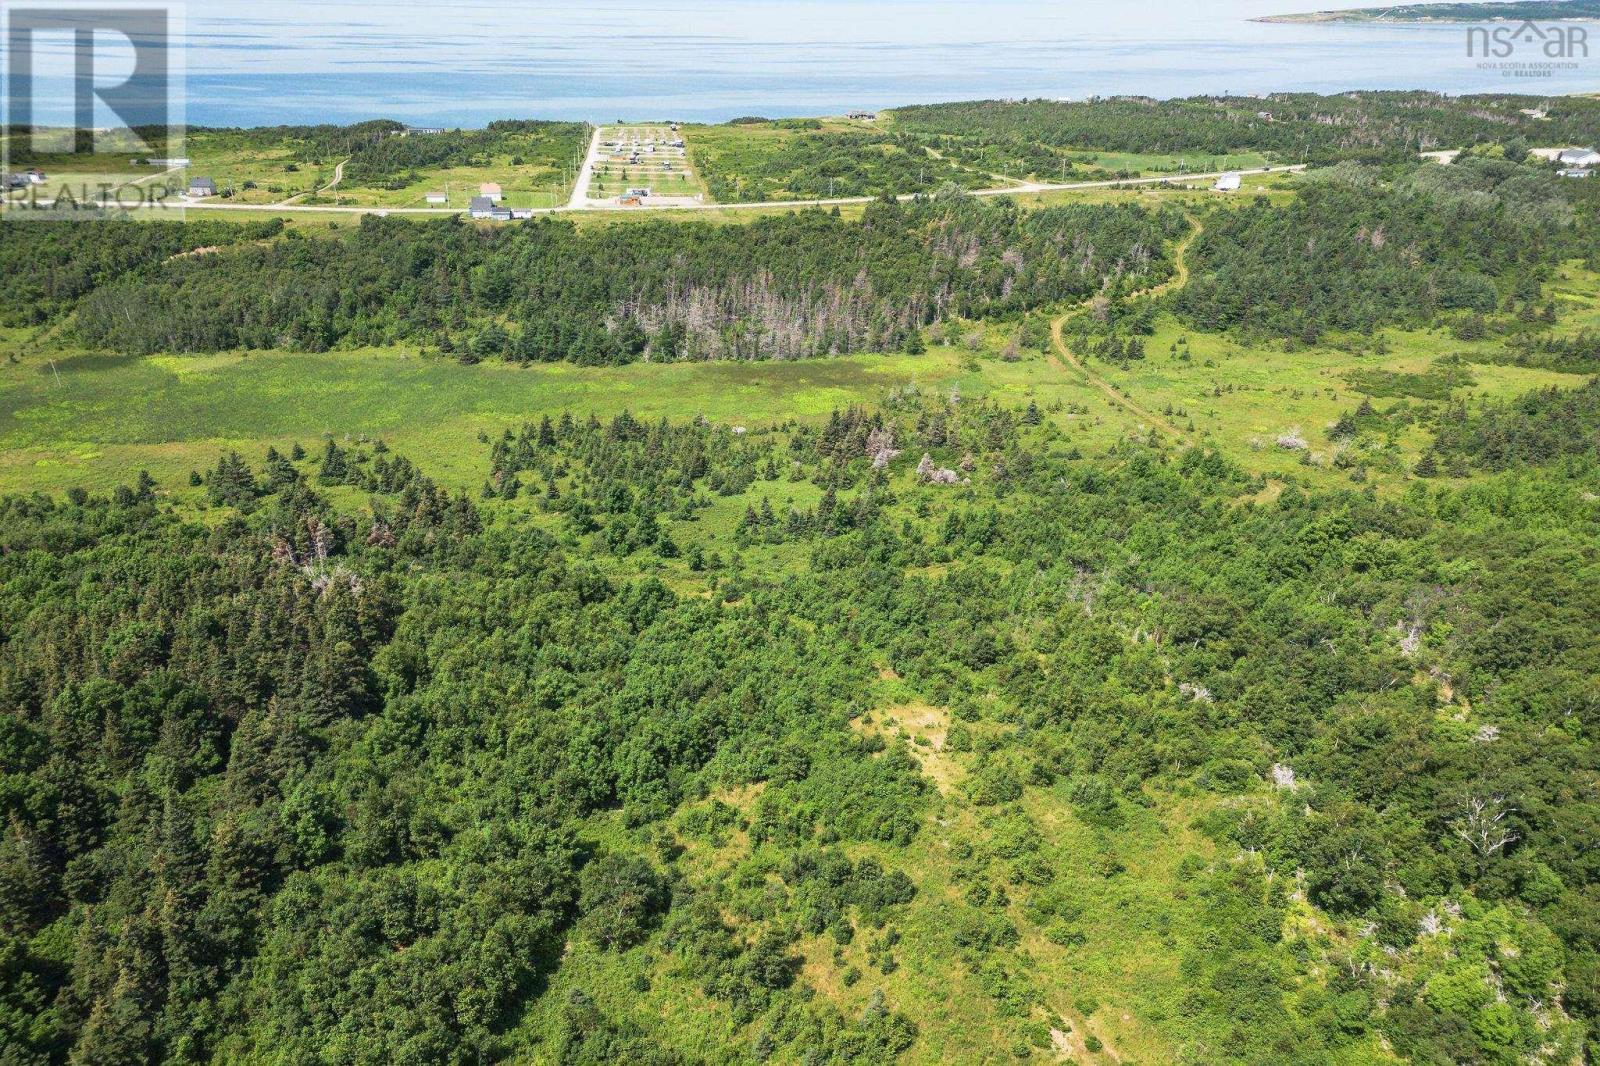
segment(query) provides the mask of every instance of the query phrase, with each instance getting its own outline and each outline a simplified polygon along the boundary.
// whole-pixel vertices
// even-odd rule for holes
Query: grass
[[[844,849],[854,858],[870,857],[905,872],[917,886],[916,897],[890,919],[901,940],[891,953],[898,965],[887,974],[869,960],[869,947],[882,932],[862,924],[850,944],[838,946],[830,935],[802,937],[795,949],[803,961],[799,979],[847,1018],[859,1015],[876,992],[919,1026],[920,1037],[904,1061],[910,1064],[1010,1062],[1033,1030],[1051,1032],[1075,1062],[1165,1062],[1177,1057],[1184,983],[1177,961],[1206,935],[1205,921],[1178,865],[1188,856],[1214,862],[1214,847],[1191,827],[1213,799],[1163,795],[1149,808],[1127,807],[1126,825],[1108,832],[1089,825],[1073,814],[1062,784],[1027,788],[1020,802],[1006,809],[973,807],[962,792],[975,755],[939,750],[949,717],[946,709],[926,704],[886,670],[874,689],[875,709],[856,725],[910,750],[938,789],[916,839],[905,849],[860,843]],[[609,1013],[646,1020],[655,1041],[686,1055],[709,1054],[748,1042],[723,1003],[705,1000],[670,950],[652,940],[626,957],[605,954],[574,937],[546,995],[522,1024],[549,1031],[570,991],[581,988]],[[1052,877],[1047,886],[1006,885],[1009,901],[997,909],[1018,929],[1018,944],[971,957],[953,939],[957,921],[976,910],[966,895],[971,884],[1003,884],[1007,864],[993,855],[997,836],[1025,822],[1037,833]],[[694,882],[741,886],[734,893],[761,894],[779,853],[769,846],[752,846],[743,830],[735,826],[716,836],[679,835]],[[1069,903],[1082,941],[1069,947],[1053,942],[1035,916],[1034,894]],[[613,813],[595,817],[585,836],[614,848],[629,835]],[[722,802],[749,818],[760,787],[720,791],[699,805]],[[1110,848],[1123,868],[1109,875],[1090,860]],[[641,964],[651,972],[650,988],[641,992],[629,979]],[[997,995],[996,971],[1017,994],[1011,1002]],[[1083,1049],[1091,1034],[1105,1046],[1097,1055]]]
[[[688,142],[696,168],[708,177],[714,195],[723,202],[802,199],[837,196],[875,195],[891,184],[897,193],[931,189],[953,174],[967,187],[980,188],[997,185],[995,180],[979,171],[949,163],[919,150],[912,152],[880,138],[880,132],[851,121],[827,120],[781,121],[689,127]],[[851,143],[865,135],[867,143]]]
[[[482,483],[487,453],[477,436],[562,410],[609,415],[628,409],[643,417],[707,418],[754,427],[794,419],[821,419],[836,407],[879,399],[890,388],[916,383],[981,392],[985,383],[949,358],[892,356],[789,363],[636,365],[617,369],[552,365],[521,369],[500,365],[469,367],[388,349],[326,355],[272,353],[140,358],[85,354],[54,358],[28,355],[0,367],[0,491],[57,490],[76,484],[100,490],[126,481],[136,469],[149,468],[166,487],[180,484],[191,469],[213,464],[219,450],[235,446],[255,455],[268,444],[315,443],[322,437],[381,436],[442,481],[463,488]],[[13,332],[0,348],[15,354],[25,341]]]
[[[1266,166],[1269,162],[1263,154],[1252,152],[1217,155],[1191,154],[1176,155],[1085,150],[1070,150],[1064,153],[1072,162],[1115,172],[1154,176],[1166,173],[1185,173],[1256,169]]]
[[[340,158],[329,157],[306,161],[307,146],[287,135],[264,143],[261,131],[200,130],[189,133],[187,152],[193,165],[181,175],[185,183],[191,177],[212,177],[231,203],[270,205],[286,202],[375,207],[421,207],[430,192],[449,192],[450,206],[464,209],[483,183],[501,184],[507,207],[553,207],[566,201],[577,165],[586,146],[581,139],[542,134],[506,134],[494,152],[461,166],[427,168],[397,176],[392,187],[363,186],[350,174],[330,189]]]
[[[74,484],[104,491],[147,467],[165,487],[178,487],[228,447],[256,456],[269,444],[381,436],[444,483],[468,489],[482,483],[487,455],[477,436],[565,410],[604,416],[628,409],[643,417],[706,418],[753,428],[823,418],[834,408],[878,401],[891,389],[910,385],[1018,406],[1036,402],[1072,445],[1091,455],[1149,427],[1082,373],[1030,351],[1013,363],[999,357],[1015,327],[981,327],[981,351],[937,343],[924,356],[876,355],[788,363],[636,365],[620,368],[464,366],[403,350],[364,350],[316,355],[281,352],[140,358],[66,351],[42,354],[43,341],[24,330],[0,331],[0,491],[58,491]],[[1455,390],[1455,399],[1505,398],[1544,386],[1577,384],[1575,375],[1472,361],[1499,348],[1495,341],[1463,343],[1444,330],[1384,331],[1380,347],[1355,342],[1302,348],[1196,333],[1164,315],[1147,343],[1148,357],[1126,368],[1091,359],[1086,370],[1144,411],[1159,415],[1194,443],[1212,445],[1256,475],[1336,483],[1348,476],[1328,465],[1334,452],[1325,429],[1364,398],[1354,386],[1371,373],[1424,374],[1440,359],[1460,354],[1468,364],[1472,385]],[[1560,334],[1600,327],[1600,278],[1571,263],[1551,287],[1563,307]],[[1417,424],[1396,435],[1388,455],[1372,457],[1370,472],[1382,488],[1399,485],[1429,438],[1424,428]],[[1310,445],[1313,463],[1275,445],[1277,436],[1297,429]],[[795,487],[782,483],[751,490],[779,502]],[[347,225],[350,221],[297,215],[295,226]],[[1381,409],[1400,403],[1426,410],[1424,400],[1374,399]],[[727,501],[729,530],[747,501]]]

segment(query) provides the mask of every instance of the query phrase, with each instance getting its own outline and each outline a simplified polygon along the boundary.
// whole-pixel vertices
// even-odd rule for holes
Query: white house
[[[510,209],[498,206],[493,199],[487,196],[478,196],[471,199],[469,207],[469,214],[472,219],[483,220],[509,221],[513,217]]]
[[[1572,167],[1591,167],[1600,164],[1600,153],[1592,148],[1571,148],[1561,152],[1557,160],[1562,165]]]
[[[503,198],[503,191],[501,186],[496,183],[483,183],[480,187],[480,197],[485,197],[496,203],[500,202]]]
[[[1238,191],[1242,185],[1242,175],[1237,172],[1229,172],[1221,175],[1217,180],[1214,186],[1214,191],[1225,192]]]
[[[449,198],[447,194],[443,192],[429,192],[425,198],[427,204],[434,205],[441,205],[448,204]]]
[[[198,198],[216,196],[218,191],[214,179],[202,177],[191,179],[187,189],[187,196]]]
[[[1572,168],[1559,171],[1559,176],[1564,178],[1581,179],[1586,179],[1592,177],[1593,171],[1588,168]]]

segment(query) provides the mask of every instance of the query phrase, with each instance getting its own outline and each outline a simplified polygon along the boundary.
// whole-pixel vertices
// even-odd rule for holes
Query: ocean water
[[[751,114],[779,117],[962,99],[1027,96],[1073,98],[1130,92],[1165,97],[1204,93],[1426,88],[1451,92],[1508,91],[1542,94],[1600,91],[1600,25],[1594,26],[1593,52],[1534,78],[1469,57],[1465,26],[1283,25],[1251,21],[1259,16],[1337,6],[1348,0],[1147,0],[1141,3],[914,0],[591,0],[585,4],[485,3],[480,0],[267,0],[206,6],[187,4],[187,119],[198,125],[252,125],[390,117],[415,123],[473,126],[504,117],[721,120]],[[1513,60],[1543,61],[1529,49]]]

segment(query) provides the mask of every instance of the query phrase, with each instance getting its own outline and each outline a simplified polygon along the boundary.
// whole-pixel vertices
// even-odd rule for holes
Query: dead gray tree
[[[1493,796],[1487,799],[1469,796],[1465,802],[1463,815],[1451,826],[1456,835],[1468,843],[1483,866],[1520,839],[1520,835],[1505,822],[1517,810],[1509,805],[1502,796]]]

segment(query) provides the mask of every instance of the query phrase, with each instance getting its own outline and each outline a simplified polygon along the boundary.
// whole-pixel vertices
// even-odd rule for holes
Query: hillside
[[[9,225],[0,260],[0,1059],[22,1063],[889,1063],[1572,1064],[1600,1055],[1600,750],[1600,184],[1563,178],[1529,149],[1518,98],[1400,96],[1275,99],[1288,131],[1230,119],[1243,102],[968,103],[894,113],[896,146],[944,136],[950,152],[1115,154],[1142,132],[1244,154],[1318,137],[1319,166],[1249,176],[1238,194],[1194,182],[977,198],[954,183],[912,201],[719,216],[562,216],[501,225],[446,218],[277,216]],[[722,165],[798,182],[784,136],[743,157],[727,132]],[[1466,130],[1454,165],[1418,159],[1419,134]],[[1571,100],[1551,115],[1580,129],[1600,104]]]

